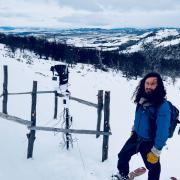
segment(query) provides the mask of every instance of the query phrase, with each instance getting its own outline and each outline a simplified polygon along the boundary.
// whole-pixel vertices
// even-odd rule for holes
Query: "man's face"
[[[155,77],[150,77],[146,79],[145,82],[145,83],[144,87],[145,85],[144,89],[145,87],[145,91],[147,94],[151,94],[153,91],[154,93],[154,91],[156,88],[158,84],[157,83],[157,78]]]

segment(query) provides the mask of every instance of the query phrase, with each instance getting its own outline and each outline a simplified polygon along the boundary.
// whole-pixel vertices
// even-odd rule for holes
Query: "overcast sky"
[[[143,28],[150,27],[180,27],[180,0],[0,0],[0,26],[4,26],[39,27],[62,28],[72,28],[93,27],[110,28],[133,27],[139,27]]]

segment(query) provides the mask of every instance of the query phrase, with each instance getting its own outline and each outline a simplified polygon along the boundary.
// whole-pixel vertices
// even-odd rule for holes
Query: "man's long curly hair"
[[[156,77],[157,79],[157,86],[154,92],[153,91],[153,96],[149,99],[148,100],[155,104],[157,104],[157,105],[162,103],[165,98],[166,94],[166,91],[164,86],[163,81],[160,75],[161,74],[159,74],[155,72],[151,72],[146,75],[145,76],[139,83],[139,84],[136,88],[133,94],[134,102],[134,103],[138,104],[141,98],[141,97],[145,97],[146,99],[145,87],[145,83],[146,79],[152,77]]]

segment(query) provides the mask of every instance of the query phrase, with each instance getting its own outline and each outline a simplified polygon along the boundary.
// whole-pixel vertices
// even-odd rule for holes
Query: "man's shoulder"
[[[162,103],[161,103],[159,107],[159,111],[170,111],[170,107],[169,102],[167,99],[164,99]]]

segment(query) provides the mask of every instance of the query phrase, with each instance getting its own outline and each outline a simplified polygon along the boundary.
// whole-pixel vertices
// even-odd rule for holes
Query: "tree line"
[[[14,52],[18,49],[25,50],[25,49],[29,50],[33,52],[41,58],[47,60],[50,58],[56,61],[67,62],[65,63],[72,64],[80,63],[91,64],[95,66],[93,67],[107,71],[109,67],[116,71],[122,71],[126,77],[135,77],[144,75],[147,71],[157,71],[165,74],[166,72],[172,73],[177,75],[177,71],[180,67],[180,61],[176,56],[176,50],[180,49],[179,47],[175,47],[177,48],[170,53],[171,49],[168,49],[168,53],[173,54],[167,58],[164,57],[167,55],[167,50],[161,49],[155,49],[149,46],[145,48],[143,52],[137,52],[129,54],[121,54],[118,50],[112,51],[104,51],[93,48],[76,47],[58,42],[55,38],[53,41],[48,41],[47,37],[23,36],[0,33],[0,43],[4,44]],[[126,48],[125,45],[123,45],[123,48]]]

